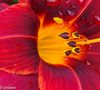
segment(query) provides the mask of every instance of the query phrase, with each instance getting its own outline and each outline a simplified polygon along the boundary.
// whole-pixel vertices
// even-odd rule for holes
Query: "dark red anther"
[[[65,39],[68,39],[69,38],[69,34],[66,32],[62,33],[59,35],[59,36]]]
[[[72,51],[71,53],[71,50],[67,51],[64,53],[68,56],[71,55]]]
[[[80,37],[78,32],[76,32],[73,34],[77,37]]]
[[[75,41],[71,41],[67,43],[69,44],[68,45],[72,47],[76,47],[76,42]]]
[[[73,50],[77,53],[80,53],[80,48],[76,48]]]

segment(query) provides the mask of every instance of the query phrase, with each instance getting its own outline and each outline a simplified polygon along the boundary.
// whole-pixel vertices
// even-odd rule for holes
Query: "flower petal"
[[[85,0],[82,2],[81,2],[78,0],[50,0],[52,1],[48,0],[19,0],[19,2],[26,2],[30,4],[33,9],[33,11],[34,9],[36,13],[40,14],[40,13],[44,14],[45,13],[44,23],[47,24],[48,24],[48,20],[49,22],[52,21],[53,21],[53,17],[60,17],[64,19],[68,24],[70,20],[70,24],[71,23],[75,22],[78,17],[80,17],[80,16],[83,12],[88,6],[92,0]]]
[[[78,63],[75,67],[74,65],[74,69],[78,75],[82,85],[82,90],[99,90],[100,88],[100,74],[99,74],[91,69],[89,69],[89,67],[84,64],[80,63]]]
[[[85,59],[87,60],[86,64],[94,70],[98,72],[100,72],[100,43],[94,43],[96,44],[91,44],[91,48],[89,52],[88,51],[87,55]]]
[[[69,24],[69,26],[74,25],[72,24],[76,22],[76,21],[86,9],[88,7],[92,0],[84,0],[81,4],[79,0],[62,0],[60,4],[59,5],[54,7],[55,6],[48,7],[44,20],[44,21],[46,24],[49,20],[49,22],[52,21],[53,21],[53,17],[60,17],[62,18],[67,22],[65,23]]]
[[[9,90],[7,89],[12,90],[34,90],[32,89],[37,90],[39,90],[38,85],[37,75],[36,74],[26,75],[20,75],[12,74],[2,71],[0,71],[0,90]]]
[[[49,65],[43,62],[40,63],[39,72],[39,86],[41,90],[81,90],[81,86],[76,74],[75,73],[73,70],[67,67],[66,68],[62,67],[57,67]]]
[[[39,25],[39,21],[37,17],[31,9],[27,4],[22,3],[20,4],[16,4],[7,8],[8,9],[3,10],[0,14],[0,70],[3,70],[12,73],[23,74],[27,74],[32,73],[37,71],[37,70],[39,59],[37,51],[37,40],[30,37],[37,37],[37,34]],[[31,38],[28,38],[29,37]]]
[[[77,30],[81,31],[79,32],[85,34],[88,38],[89,36],[97,33],[100,33],[100,4],[99,6],[100,1],[98,0],[92,0],[91,4],[86,10],[83,14],[76,22],[76,26],[78,27]]]
[[[43,14],[46,9],[46,5],[45,0],[19,0],[19,2],[25,2],[29,4],[30,4],[30,5],[32,8],[37,14],[41,14],[42,13]]]
[[[1,2],[0,5],[0,11],[1,11],[9,6],[8,4]]]
[[[86,53],[86,58],[83,59],[88,62],[86,62],[87,65],[95,70],[100,72],[99,70],[100,66],[100,42],[91,44],[90,45],[89,51]],[[100,33],[95,34],[91,35],[90,34],[89,39],[100,38]]]

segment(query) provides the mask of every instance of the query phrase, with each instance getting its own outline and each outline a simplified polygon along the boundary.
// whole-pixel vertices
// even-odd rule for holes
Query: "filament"
[[[95,38],[97,39],[93,39],[84,41],[77,42],[77,44],[82,45],[86,45],[84,44],[88,45],[93,43],[97,43],[100,42],[100,38]]]

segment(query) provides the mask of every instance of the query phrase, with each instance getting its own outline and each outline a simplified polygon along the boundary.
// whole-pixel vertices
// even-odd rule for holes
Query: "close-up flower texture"
[[[100,90],[100,0],[0,0],[0,90]]]

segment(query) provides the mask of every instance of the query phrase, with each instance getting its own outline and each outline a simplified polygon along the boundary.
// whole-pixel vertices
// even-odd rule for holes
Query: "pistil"
[[[77,45],[87,45],[100,42],[100,38],[98,38],[94,39],[88,40],[77,42]]]

